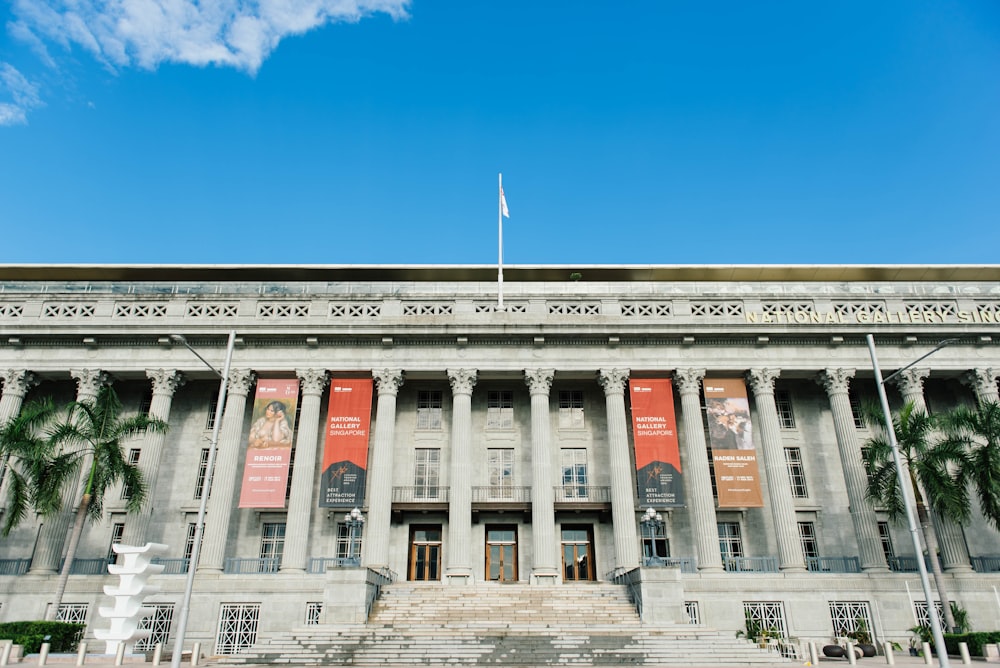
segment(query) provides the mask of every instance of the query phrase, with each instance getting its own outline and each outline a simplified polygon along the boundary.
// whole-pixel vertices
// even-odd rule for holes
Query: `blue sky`
[[[181,0],[0,0],[0,263],[490,264],[497,260],[497,173],[502,171],[511,218],[504,221],[504,264],[1000,263],[1000,4],[994,0],[674,1],[277,0],[196,2]]]

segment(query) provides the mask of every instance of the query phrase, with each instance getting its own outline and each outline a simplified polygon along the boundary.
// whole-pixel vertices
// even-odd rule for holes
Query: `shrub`
[[[78,644],[82,638],[85,630],[85,625],[76,623],[41,621],[21,621],[0,624],[0,639],[11,639],[14,644],[23,645],[25,654],[38,653],[47,635],[50,645],[50,651],[54,653],[67,653],[76,651]]]

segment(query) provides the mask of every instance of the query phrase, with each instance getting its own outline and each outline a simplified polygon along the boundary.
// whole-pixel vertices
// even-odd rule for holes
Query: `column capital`
[[[256,375],[251,369],[231,369],[228,381],[229,385],[227,394],[236,395],[245,397],[248,393],[252,384],[256,379]]]
[[[100,388],[105,385],[109,385],[112,381],[110,374],[102,370],[86,369],[70,369],[70,375],[77,381],[78,395],[83,395],[96,396]]]
[[[477,370],[473,369],[447,369],[447,375],[452,389],[453,395],[471,395],[476,384],[477,380]]]
[[[8,369],[3,371],[2,377],[3,383],[3,393],[15,396],[24,397],[28,390],[39,384],[40,381],[34,373],[30,371],[22,369]]]
[[[755,395],[766,394],[773,394],[775,381],[780,376],[780,370],[767,368],[758,368],[747,371],[746,379]]]
[[[824,388],[829,396],[848,393],[851,379],[855,376],[856,370],[844,368],[828,368],[817,375],[816,382]]]
[[[601,369],[598,373],[598,381],[604,390],[606,396],[617,394],[624,394],[624,383],[628,380],[630,373],[630,369],[623,369],[613,368],[611,369]]]
[[[930,372],[929,368],[912,368],[901,372],[893,380],[904,397],[915,395],[923,395],[923,382],[925,378],[929,376]]]
[[[183,374],[173,369],[146,369],[146,376],[152,381],[153,394],[172,396],[177,389],[185,384],[186,380]]]
[[[295,371],[297,376],[301,381],[303,395],[320,396],[327,384],[329,379],[327,371],[322,369],[299,369]]]
[[[381,369],[379,370],[373,370],[372,374],[376,384],[377,390],[379,395],[389,395],[396,396],[400,387],[402,386],[404,381],[402,369]]]
[[[976,368],[968,371],[961,376],[961,382],[972,389],[978,398],[985,396],[995,396],[998,391],[997,383],[998,373],[992,368]]]
[[[544,395],[548,397],[554,377],[554,369],[532,369],[524,371],[524,379],[531,395]]]
[[[675,370],[673,377],[677,386],[679,393],[682,395],[692,394],[697,395],[700,391],[701,387],[701,383],[706,373],[705,368],[686,368]]]

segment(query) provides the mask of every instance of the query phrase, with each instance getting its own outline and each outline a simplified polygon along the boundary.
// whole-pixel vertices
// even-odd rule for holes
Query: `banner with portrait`
[[[258,379],[254,400],[239,508],[284,508],[293,440],[293,426],[298,403],[299,381],[280,379]]]
[[[672,387],[672,381],[668,379],[629,379],[639,503],[644,507],[671,507],[684,505],[684,495]]]
[[[360,507],[364,504],[373,388],[373,379],[344,379],[332,378],[320,486],[319,507]]]
[[[707,419],[719,508],[746,508],[763,506],[756,452],[753,443],[749,404],[744,381],[740,379],[705,378],[703,382]]]

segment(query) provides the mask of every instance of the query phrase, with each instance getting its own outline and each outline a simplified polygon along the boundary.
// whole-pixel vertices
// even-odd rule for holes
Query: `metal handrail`
[[[860,561],[858,557],[807,557],[806,562],[807,570],[811,572],[854,573],[861,573]]]
[[[223,572],[226,574],[273,574],[279,571],[281,558],[275,557],[267,558],[225,558]]]
[[[568,503],[579,502],[584,503],[588,502],[605,503],[610,503],[611,499],[610,487],[604,486],[570,485],[569,484],[557,486],[554,489],[555,496],[554,501]]]
[[[726,557],[724,561],[725,570],[729,572],[737,572],[746,573],[751,572],[774,573],[779,572],[778,563],[776,558],[772,556],[766,556],[764,557]]]
[[[531,499],[530,491],[530,487],[519,487],[494,485],[492,486],[478,486],[472,487],[472,503],[530,503]]]
[[[447,503],[449,499],[449,488],[444,486],[423,487],[406,486],[408,487],[393,487],[392,503]]]

